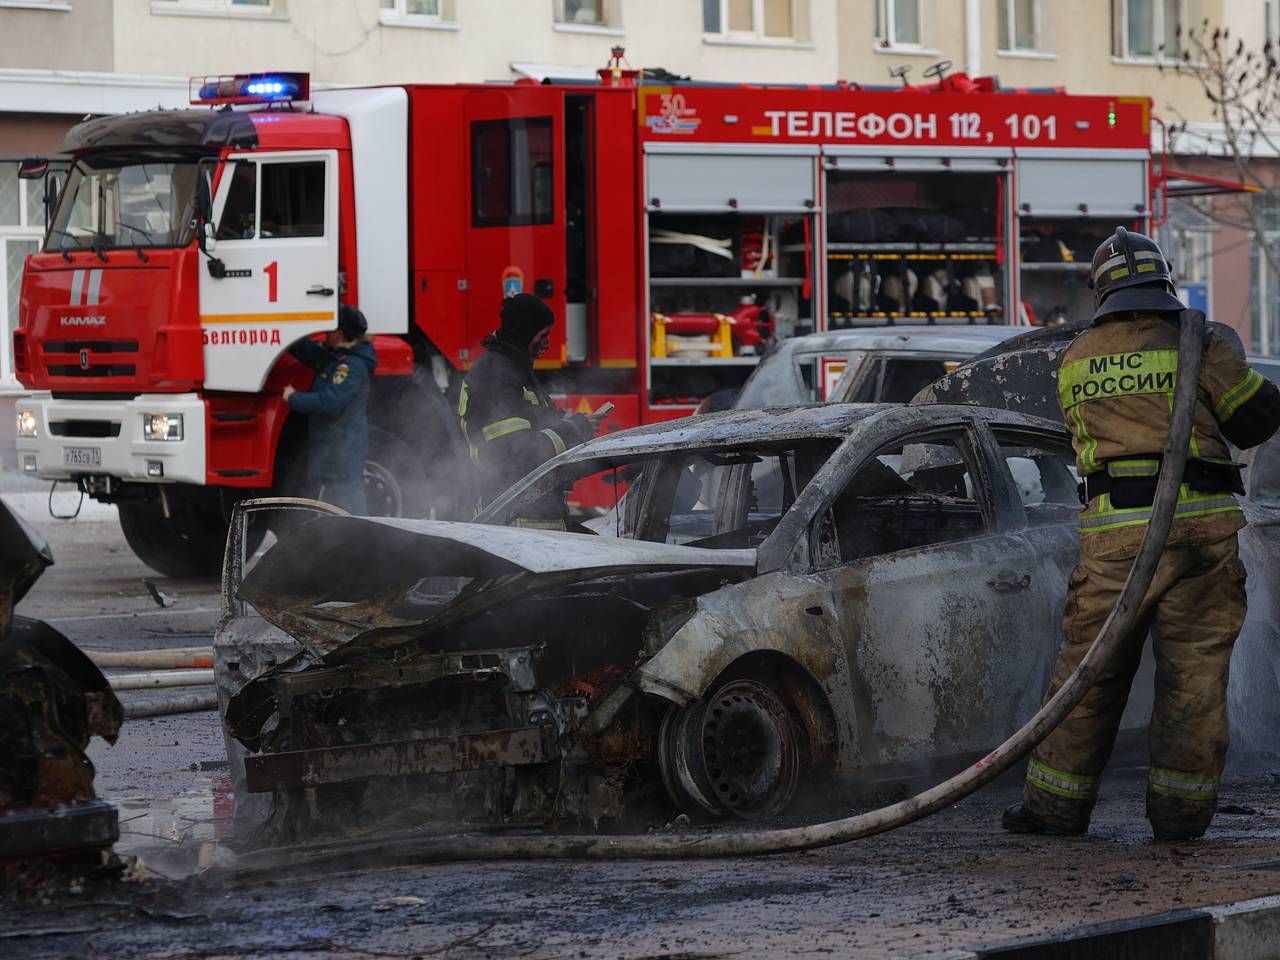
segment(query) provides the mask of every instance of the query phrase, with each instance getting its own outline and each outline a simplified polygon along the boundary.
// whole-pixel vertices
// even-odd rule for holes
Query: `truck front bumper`
[[[18,401],[15,406],[20,417],[27,410],[35,419],[35,435],[15,438],[21,472],[52,480],[69,480],[88,475],[104,475],[126,481],[206,483],[206,406],[198,394],[143,394],[129,399],[56,399],[44,392]],[[182,415],[182,439],[169,440],[144,439],[143,414]]]

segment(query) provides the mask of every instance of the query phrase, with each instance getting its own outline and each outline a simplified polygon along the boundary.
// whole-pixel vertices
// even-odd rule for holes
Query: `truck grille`
[[[50,376],[73,377],[133,377],[136,372],[136,366],[132,364],[92,364],[86,368],[78,366],[48,364],[47,369]]]
[[[49,432],[54,436],[74,438],[113,438],[118,437],[121,431],[121,424],[117,422],[94,420],[67,420],[63,421],[49,421]]]
[[[50,358],[74,358],[76,362],[60,363],[45,363],[50,377],[133,377],[136,373],[136,365],[132,363],[117,363],[115,354],[138,353],[139,345],[138,340],[71,340],[45,342],[42,346],[43,353]]]
[[[135,340],[103,340],[99,341],[63,341],[47,342],[43,344],[43,349],[46,354],[79,354],[81,350],[88,350],[92,353],[133,353],[138,351],[139,343]]]

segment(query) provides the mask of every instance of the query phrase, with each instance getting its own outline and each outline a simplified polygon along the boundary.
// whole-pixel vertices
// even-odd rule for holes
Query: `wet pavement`
[[[1153,844],[1143,814],[1141,770],[1109,774],[1089,837],[1047,840],[1003,834],[998,813],[1017,796],[1017,782],[1009,778],[933,818],[888,835],[828,850],[750,860],[694,862],[451,864],[420,866],[353,865],[341,872],[285,877],[237,874],[228,838],[232,802],[221,734],[214,712],[127,721],[117,746],[91,745],[99,793],[119,805],[122,836],[117,852],[142,858],[134,880],[46,901],[0,904],[0,957],[531,957],[691,958],[832,956],[909,957],[1033,936],[1075,926],[1280,893],[1280,785],[1270,769],[1235,775],[1224,788],[1221,811],[1206,841],[1186,844]],[[134,560],[109,517],[106,521],[40,522],[57,560],[19,610],[49,620],[88,650],[201,645],[210,637],[218,614],[216,583],[164,581]],[[145,576],[178,599],[173,608],[158,609],[140,582]]]

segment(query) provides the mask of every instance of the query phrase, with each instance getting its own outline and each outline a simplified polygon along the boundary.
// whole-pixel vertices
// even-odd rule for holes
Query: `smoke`
[[[1247,588],[1249,613],[1231,657],[1228,704],[1231,727],[1230,769],[1235,770],[1274,767],[1280,760],[1280,743],[1276,740],[1280,726],[1280,597],[1277,593],[1274,565],[1280,557],[1275,542],[1276,527],[1267,525],[1258,508],[1246,503],[1245,515],[1255,522],[1239,534],[1241,556],[1249,573]]]

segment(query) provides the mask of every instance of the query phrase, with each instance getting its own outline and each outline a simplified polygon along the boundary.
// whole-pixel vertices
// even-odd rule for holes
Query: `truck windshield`
[[[109,157],[82,157],[72,166],[46,241],[46,250],[151,246],[185,246],[191,239],[197,166],[194,160]]]

